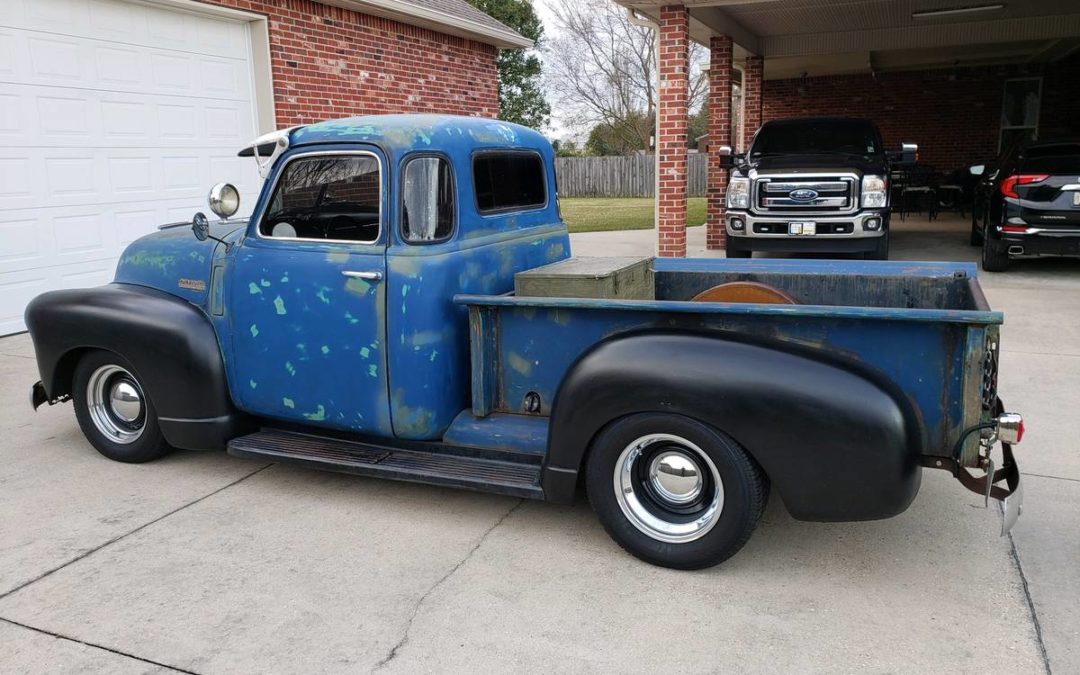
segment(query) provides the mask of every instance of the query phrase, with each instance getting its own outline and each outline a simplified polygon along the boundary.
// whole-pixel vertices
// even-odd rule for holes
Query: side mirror
[[[912,143],[901,143],[900,158],[900,163],[908,165],[913,165],[917,163],[918,159],[918,153],[919,145]]]
[[[986,166],[982,164],[977,165],[973,165],[969,167],[969,171],[972,176],[981,176],[985,174]]]
[[[192,230],[195,237],[198,241],[206,241],[209,237],[209,222],[206,216],[201,212],[197,212],[193,218],[192,223]]]
[[[207,198],[208,205],[212,212],[216,214],[221,220],[226,220],[238,211],[240,204],[240,197],[237,188],[231,184],[227,183],[218,183],[211,188]]]
[[[719,163],[720,168],[727,169],[732,169],[735,165],[735,156],[732,147],[727,145],[722,145],[718,147]]]

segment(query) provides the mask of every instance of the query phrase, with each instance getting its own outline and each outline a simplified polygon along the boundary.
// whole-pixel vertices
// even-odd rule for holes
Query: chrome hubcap
[[[129,372],[117,365],[104,365],[95,370],[90,377],[87,387],[87,400],[90,417],[97,429],[111,441],[121,444],[132,443],[141,436],[145,423],[145,410],[142,391],[137,381]]]
[[[636,439],[622,451],[615,466],[613,484],[619,505],[626,518],[639,530],[651,538],[668,543],[687,543],[706,535],[717,523],[723,508],[724,496],[723,485],[719,472],[711,458],[699,446],[684,438],[669,434],[650,434]]]

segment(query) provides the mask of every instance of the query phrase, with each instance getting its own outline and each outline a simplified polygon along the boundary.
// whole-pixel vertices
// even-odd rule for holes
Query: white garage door
[[[257,136],[249,24],[203,14],[117,0],[3,0],[0,15],[0,335],[24,330],[22,314],[31,298],[47,290],[98,285],[111,281],[122,247],[162,223],[189,220],[196,210],[206,211],[205,193],[213,183],[226,180],[239,186],[245,209],[249,212],[258,182],[253,160],[235,157],[240,146]]]

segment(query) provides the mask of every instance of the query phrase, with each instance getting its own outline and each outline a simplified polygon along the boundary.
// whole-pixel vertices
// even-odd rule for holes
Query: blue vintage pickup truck
[[[77,419],[89,442],[108,458],[128,462],[150,461],[173,449],[213,449],[330,470],[567,502],[582,488],[609,534],[629,552],[653,564],[690,569],[716,564],[740,550],[759,521],[772,487],[795,518],[824,521],[884,518],[903,512],[917,495],[923,466],[950,471],[968,489],[1005,502],[1004,525],[1010,528],[1019,513],[1019,474],[1010,448],[1022,435],[1022,419],[1003,408],[996,392],[1000,314],[990,310],[970,264],[700,259],[654,260],[648,299],[525,296],[514,293],[516,274],[568,259],[569,237],[560,216],[552,149],[544,137],[524,127],[476,118],[404,115],[360,117],[294,128],[263,137],[247,149],[265,180],[250,219],[233,219],[240,197],[230,185],[215,186],[209,201],[219,223],[197,213],[191,226],[170,225],[131,244],[120,259],[114,282],[103,287],[46,293],[25,312],[42,379],[31,388],[33,406],[73,399]],[[1001,443],[997,468],[990,454]]]

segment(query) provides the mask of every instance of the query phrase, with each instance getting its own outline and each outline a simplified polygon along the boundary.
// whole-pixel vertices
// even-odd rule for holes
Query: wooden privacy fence
[[[555,159],[559,195],[563,197],[653,197],[655,182],[655,161],[652,155],[560,157]],[[688,197],[704,197],[707,181],[707,154],[693,153],[688,156]]]

